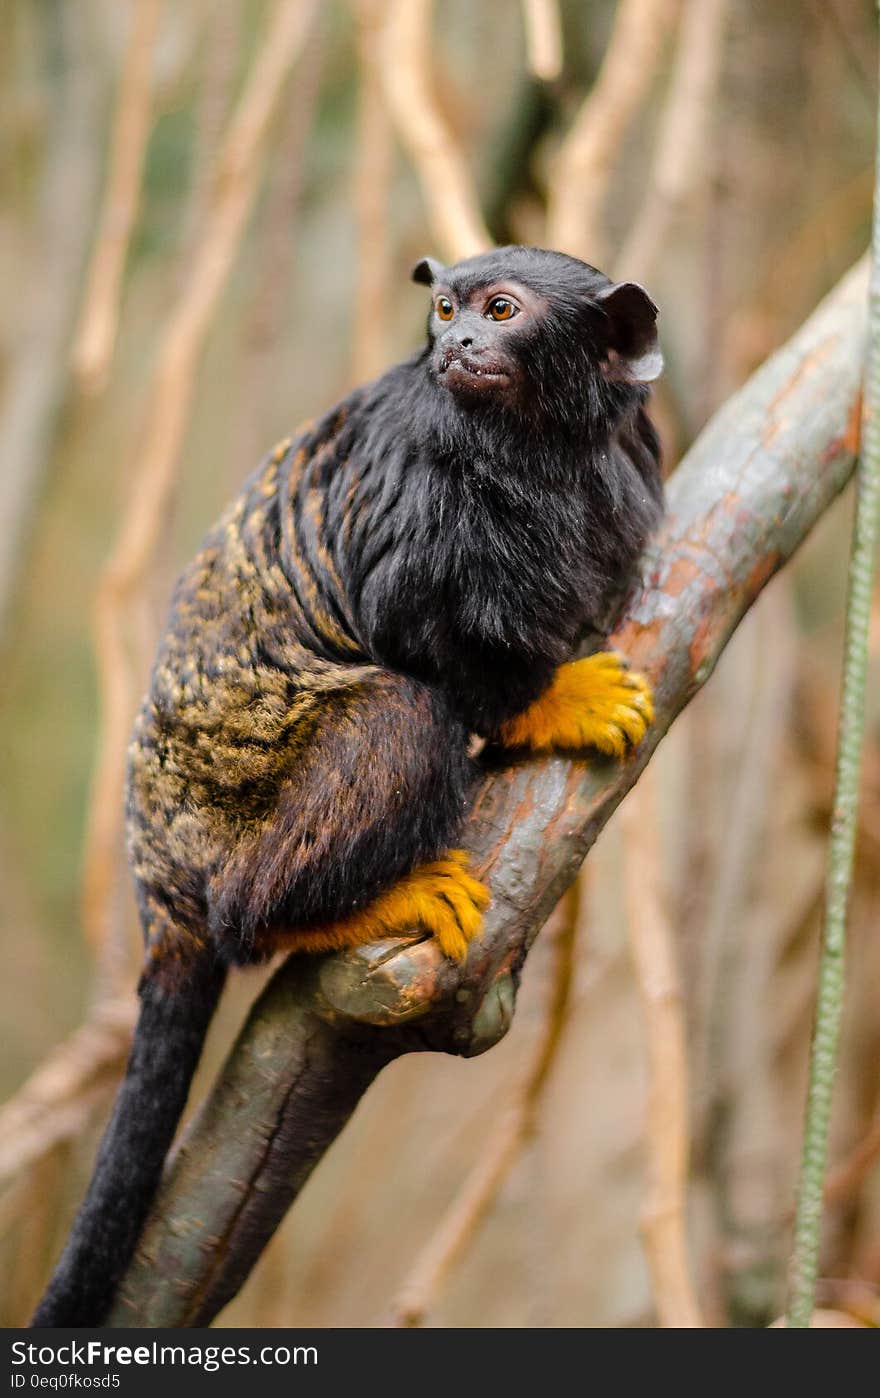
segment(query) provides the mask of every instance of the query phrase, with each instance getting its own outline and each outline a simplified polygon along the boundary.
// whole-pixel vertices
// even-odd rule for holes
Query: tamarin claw
[[[655,714],[650,685],[641,675],[629,669],[625,658],[615,652],[601,652],[561,666],[550,688],[526,710],[505,723],[500,732],[504,747],[528,747],[535,751],[576,750],[591,747],[611,756],[620,757],[641,741]]]
[[[469,942],[481,931],[483,913],[491,900],[488,889],[468,871],[468,856],[465,850],[451,850],[442,858],[417,868],[383,893],[365,908],[329,925],[291,933],[289,947],[297,951],[322,951],[360,945],[392,936],[406,934],[418,926],[432,934],[447,957],[458,962],[464,960]]]

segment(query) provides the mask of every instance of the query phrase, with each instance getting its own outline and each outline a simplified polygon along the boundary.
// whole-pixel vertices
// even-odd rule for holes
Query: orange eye
[[[488,308],[488,314],[494,321],[506,321],[513,317],[516,313],[517,309],[511,301],[503,297],[497,297],[490,304]]]
[[[450,300],[446,297],[440,296],[436,303],[436,311],[440,319],[444,321],[448,321],[452,319],[454,314],[454,308]]]

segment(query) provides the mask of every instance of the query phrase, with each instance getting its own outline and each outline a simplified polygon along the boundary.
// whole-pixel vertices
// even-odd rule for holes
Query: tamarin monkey
[[[508,748],[597,750],[618,756],[641,739],[653,715],[648,685],[611,652],[571,660],[580,637],[601,625],[631,580],[638,556],[663,511],[658,440],[645,411],[647,384],[661,371],[654,304],[640,285],[614,283],[592,266],[555,252],[511,245],[446,267],[428,257],[412,273],[431,293],[427,345],[274,450],[247,482],[180,580],[129,751],[127,798],[128,840],[146,949],[132,1053],[84,1203],[33,1324],[82,1327],[102,1322],[144,1223],[229,966],[262,962],[280,950],[322,952],[421,928],[457,961],[479,930],[489,895],[457,848],[477,767],[468,753],[472,734]]]

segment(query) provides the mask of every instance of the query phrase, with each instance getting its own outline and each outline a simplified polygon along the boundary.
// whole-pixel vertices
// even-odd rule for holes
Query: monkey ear
[[[597,300],[608,321],[610,354],[607,369],[609,377],[622,377],[635,382],[650,382],[658,377],[663,367],[663,357],[658,343],[656,324],[658,308],[643,287],[633,281],[613,285],[598,295]]]
[[[413,268],[411,274],[411,280],[416,283],[430,287],[437,281],[444,270],[443,265],[433,258],[427,257],[420,260]]]

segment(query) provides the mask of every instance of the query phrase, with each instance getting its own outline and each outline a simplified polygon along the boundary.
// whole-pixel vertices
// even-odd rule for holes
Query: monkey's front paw
[[[528,746],[537,751],[572,750],[594,747],[606,754],[619,757],[641,741],[654,715],[650,686],[642,676],[628,669],[624,657],[612,652],[602,652],[561,666],[550,688],[528,709],[505,724],[501,736],[504,747]]]

